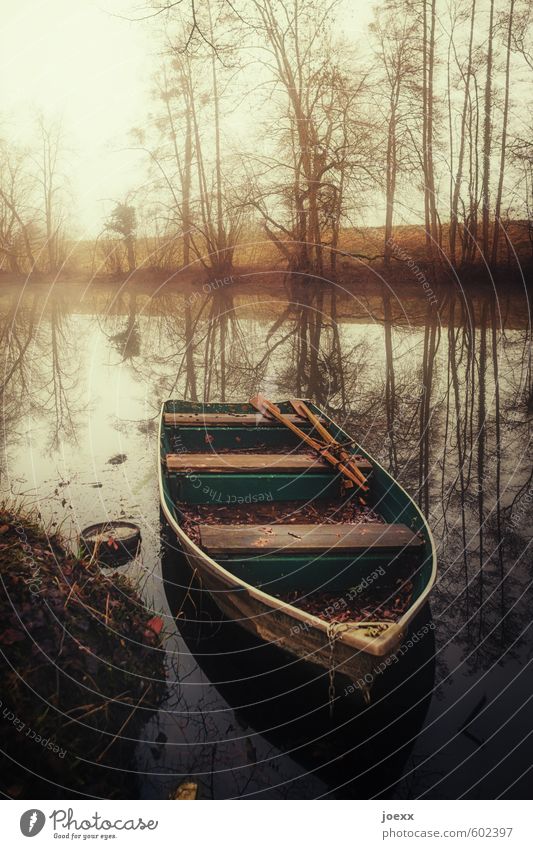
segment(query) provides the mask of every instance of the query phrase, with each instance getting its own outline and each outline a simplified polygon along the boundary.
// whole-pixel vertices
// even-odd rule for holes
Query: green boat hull
[[[227,474],[208,471],[168,471],[165,461],[167,454],[206,451],[206,439],[215,434],[217,448],[236,451],[255,447],[260,432],[261,445],[273,451],[287,445],[290,436],[284,426],[217,426],[215,430],[205,425],[181,427],[165,424],[165,414],[212,414],[251,415],[257,413],[250,404],[210,403],[206,404],[170,399],[161,409],[159,478],[161,507],[182,548],[191,568],[205,590],[209,592],[223,615],[255,635],[324,670],[333,669],[366,694],[377,673],[399,653],[408,637],[409,625],[425,603],[436,579],[436,554],[431,532],[423,515],[409,495],[362,446],[352,443],[351,451],[372,463],[365,500],[389,524],[401,523],[423,539],[412,578],[413,589],[409,608],[397,622],[369,622],[335,626],[277,598],[295,586],[306,589],[327,585],[328,590],[342,593],[368,579],[381,566],[394,569],[394,556],[370,549],[361,554],[331,550],[322,555],[291,554],[290,560],[282,553],[260,555],[260,570],[252,557],[227,556],[215,561],[189,537],[183,527],[179,504],[229,506],[342,497],[342,476],[329,471],[292,474],[273,473],[268,470],[249,474]],[[307,406],[322,419],[331,435],[340,443],[350,444],[350,436],[313,403],[306,401]],[[283,414],[293,413],[289,401],[277,404]]]

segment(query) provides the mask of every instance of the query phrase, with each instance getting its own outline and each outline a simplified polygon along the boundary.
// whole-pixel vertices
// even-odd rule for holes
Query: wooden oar
[[[337,441],[322,424],[318,418],[301,399],[291,399],[290,402],[297,415],[307,419],[321,436],[324,440],[338,451],[339,457],[345,464],[351,468],[363,486],[367,483],[366,479],[358,467],[352,455],[343,449]]]
[[[314,439],[303,431],[289,419],[282,414],[278,407],[263,396],[259,394],[248,402],[264,416],[269,416],[275,419],[292,431],[309,445],[317,451],[321,451],[325,446],[322,442]]]
[[[350,487],[355,484],[363,490],[367,490],[369,488],[354,474],[355,473],[336,457],[327,450],[327,446],[311,437],[281,413],[278,407],[260,394],[250,399],[250,404],[256,409],[263,414],[268,413],[274,418],[287,427],[303,441],[309,445],[348,479]]]

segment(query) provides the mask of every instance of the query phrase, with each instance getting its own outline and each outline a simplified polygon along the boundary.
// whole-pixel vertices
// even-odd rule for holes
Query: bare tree
[[[483,148],[482,191],[482,248],[484,257],[488,260],[489,254],[490,195],[490,174],[492,135],[493,61],[494,11],[494,0],[490,0],[490,7],[488,33],[484,103]]]
[[[337,251],[340,224],[345,206],[348,180],[353,185],[362,178],[371,179],[366,143],[370,134],[357,112],[358,101],[365,88],[365,78],[350,79],[333,58],[334,50],[327,24],[334,2],[325,6],[313,0],[252,0],[256,15],[255,26],[266,48],[264,67],[271,76],[270,85],[283,95],[280,110],[272,126],[278,142],[277,155],[257,157],[255,176],[255,195],[250,202],[260,214],[266,234],[286,260],[291,271],[322,276],[327,269],[325,258]],[[330,272],[335,266],[335,261],[330,259]],[[263,178],[263,174],[270,175],[267,183]]]
[[[11,271],[18,273],[24,270],[31,271],[36,267],[32,234],[34,227],[34,213],[32,205],[32,179],[28,171],[28,156],[11,148],[4,142],[0,147],[0,253],[8,264]]]
[[[494,224],[491,259],[492,265],[496,265],[498,256],[498,247],[501,225],[500,219],[502,202],[504,179],[507,151],[507,144],[509,109],[510,81],[510,69],[514,12],[515,0],[510,0],[507,24],[506,58],[504,92],[504,100],[502,122],[500,155],[499,172],[494,213]]]
[[[215,19],[208,2],[197,13],[201,32],[190,33],[180,16],[171,19],[166,28],[165,62],[156,84],[157,97],[160,105],[155,122],[156,143],[145,142],[145,131],[136,133],[149,154],[157,178],[155,183],[163,226],[163,243],[180,242],[183,266],[197,260],[210,274],[228,276],[233,268],[235,250],[246,215],[246,208],[243,202],[246,192],[244,180],[239,174],[238,159],[231,154],[225,139],[222,114],[229,84],[234,73],[234,48],[228,35],[228,22],[218,13]]]
[[[399,206],[422,209],[426,255],[431,262],[443,252],[443,221],[449,218],[447,249],[453,266],[476,261],[479,229],[483,254],[496,262],[503,209],[512,209],[509,185],[522,165],[506,151],[516,131],[510,106],[512,80],[511,53],[520,54],[529,69],[531,56],[530,13],[526,0],[512,0],[511,10],[499,15],[495,0],[381,0],[371,27],[376,61],[359,73],[349,46],[334,35],[335,0],[250,0],[238,8],[227,0],[211,0],[203,4],[183,2],[160,2],[146,15],[164,23],[164,67],[157,84],[159,106],[152,123],[158,137],[147,127],[141,132],[157,176],[150,208],[156,210],[153,240],[158,263],[199,262],[211,273],[226,275],[235,263],[235,247],[251,215],[276,251],[265,249],[270,259],[280,256],[292,273],[337,276],[337,254],[347,253],[345,230],[362,216],[367,202],[376,208],[376,186],[384,186],[384,265],[391,267],[391,237]],[[256,110],[262,117],[249,132],[250,141],[227,139],[227,111]],[[382,256],[352,255],[373,261]],[[506,38],[497,35],[505,24]],[[499,168],[493,163],[498,149]]]
[[[37,126],[40,143],[40,153],[34,158],[36,169],[36,178],[39,185],[41,196],[39,206],[44,225],[46,242],[45,246],[47,271],[57,271],[64,258],[63,229],[64,223],[64,208],[63,204],[64,178],[60,169],[61,157],[63,150],[63,130],[60,121],[50,122],[40,115],[37,121]]]
[[[472,113],[471,106],[471,86],[473,71],[473,55],[474,33],[476,13],[476,0],[471,0],[471,4],[467,55],[465,69],[460,64],[460,75],[463,88],[463,100],[460,118],[459,147],[456,172],[452,177],[453,185],[450,214],[449,237],[450,258],[453,265],[457,263],[456,254],[457,231],[459,223],[459,204],[461,197],[464,169],[465,153],[467,149],[469,137],[467,132],[469,117]],[[453,125],[450,117],[450,136],[453,140]],[[452,82],[449,80],[449,88]]]
[[[416,24],[408,8],[403,4],[386,2],[376,13],[372,28],[377,44],[376,55],[383,72],[383,81],[380,80],[379,92],[380,97],[386,85],[386,152],[385,185],[386,205],[384,243],[384,265],[389,266],[392,253],[391,240],[398,178],[402,168],[402,149],[406,144],[408,136],[407,118],[412,104],[411,97],[417,66],[417,54],[415,38]]]

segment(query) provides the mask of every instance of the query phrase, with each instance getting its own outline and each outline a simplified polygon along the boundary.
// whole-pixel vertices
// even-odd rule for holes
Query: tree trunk
[[[399,98],[400,84],[400,80],[398,79],[391,95],[388,128],[388,132],[386,162],[386,209],[384,243],[384,262],[385,266],[389,267],[392,251],[391,241],[394,215],[394,208],[396,184],[397,158],[397,139],[396,141],[397,107]]]
[[[469,99],[469,92],[470,80],[472,72],[472,55],[474,28],[476,4],[476,0],[472,0],[467,70],[464,82],[464,93],[463,106],[461,118],[461,128],[457,169],[453,191],[449,235],[450,255],[452,264],[456,266],[456,241],[458,222],[458,209],[461,190],[466,140],[466,124]]]
[[[125,239],[127,254],[128,265],[128,269],[129,273],[134,272],[136,267],[136,263],[134,242],[134,238],[130,233]]]
[[[509,103],[510,75],[510,63],[512,39],[512,31],[515,0],[511,0],[510,4],[509,13],[506,53],[505,90],[503,113],[503,118],[499,172],[497,192],[494,215],[494,223],[491,262],[494,267],[497,264],[498,254],[498,245],[501,226],[500,219],[505,167]]]
[[[187,101],[186,108],[186,129],[185,144],[184,161],[182,181],[182,216],[183,238],[183,265],[187,268],[190,264],[191,234],[191,228],[192,224],[191,219],[190,203],[191,185],[192,159],[193,152],[192,137],[192,125],[190,109]]]
[[[434,75],[436,8],[436,0],[431,0],[430,31],[428,49],[428,71],[427,94],[427,165],[428,195],[431,225],[431,238],[434,243],[439,243],[439,230],[437,218],[436,198],[434,168],[433,153],[434,127]]]
[[[424,212],[427,254],[430,259],[434,260],[434,244],[439,241],[435,191],[433,153],[434,119],[433,101],[434,97],[435,28],[436,22],[436,0],[430,0],[430,11],[428,20],[428,0],[423,1],[423,33],[422,44],[423,84],[422,89],[423,123],[422,127],[423,145],[422,159],[423,163],[424,189]]]
[[[214,228],[216,232],[216,273],[223,275],[231,271],[231,267],[228,263],[226,236],[224,225],[223,208],[223,188],[221,158],[221,144],[220,113],[219,92],[217,74],[217,55],[212,49],[211,60],[212,88],[214,111],[215,159],[216,184],[215,188],[216,206],[216,220]],[[210,4],[208,2],[210,33],[211,42],[213,40],[213,30]]]
[[[483,154],[482,199],[482,243],[483,255],[487,261],[489,254],[489,230],[490,208],[490,163],[492,130],[491,126],[492,116],[492,84],[493,62],[493,32],[494,10],[494,0],[491,0],[490,11],[486,73],[484,107]]]

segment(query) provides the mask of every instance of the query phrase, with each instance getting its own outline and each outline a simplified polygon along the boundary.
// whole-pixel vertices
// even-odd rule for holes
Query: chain
[[[330,719],[333,719],[334,703],[336,699],[335,690],[335,667],[334,658],[335,644],[340,634],[350,629],[353,625],[346,623],[340,623],[332,621],[327,624],[327,630],[326,632],[329,648],[328,681],[328,691],[329,711]],[[365,701],[367,698],[367,694],[365,693]],[[370,700],[368,692],[368,704]]]
[[[335,622],[329,622],[327,628],[327,635],[329,647],[329,662],[328,673],[329,685],[328,689],[329,711],[330,720],[333,716],[335,697],[335,676],[334,657],[335,643],[338,633]]]

